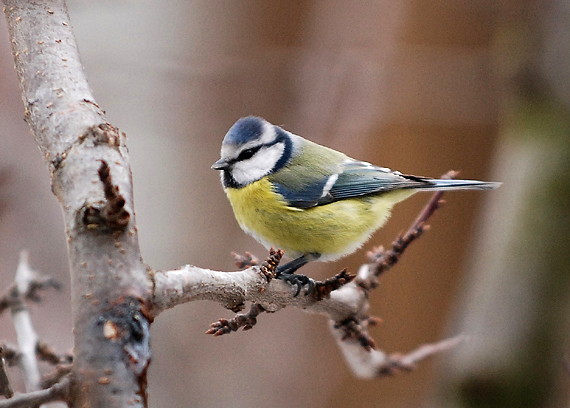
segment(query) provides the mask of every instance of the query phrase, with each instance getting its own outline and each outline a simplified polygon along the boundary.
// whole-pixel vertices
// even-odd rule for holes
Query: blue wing
[[[290,206],[304,209],[327,204],[340,200],[353,198],[406,188],[420,188],[430,186],[432,182],[420,177],[404,175],[386,168],[378,167],[365,162],[351,160],[344,163],[340,166],[340,171],[311,181],[301,186],[296,185],[294,189],[284,183],[274,183],[277,192],[281,194]]]

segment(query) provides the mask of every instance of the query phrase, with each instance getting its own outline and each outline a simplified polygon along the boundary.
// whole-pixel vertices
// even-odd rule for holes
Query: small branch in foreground
[[[233,318],[229,320],[223,318],[218,321],[211,324],[210,329],[205,332],[207,334],[211,334],[215,336],[223,335],[238,330],[242,327],[244,331],[251,329],[257,322],[257,316],[261,313],[266,311],[259,303],[253,303],[248,313],[238,314]]]
[[[68,399],[70,388],[70,381],[69,377],[65,377],[62,381],[47,389],[17,395],[14,397],[0,402],[0,408],[26,408],[39,406],[46,403],[56,401],[67,401]]]

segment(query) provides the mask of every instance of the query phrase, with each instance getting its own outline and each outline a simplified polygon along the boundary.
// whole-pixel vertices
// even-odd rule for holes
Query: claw
[[[310,278],[304,275],[289,273],[278,273],[275,279],[280,279],[285,281],[291,284],[296,286],[296,291],[294,295],[295,298],[300,294],[302,289],[304,285],[308,286],[306,293],[305,291],[305,296],[309,294],[314,290],[315,286],[315,282]]]
[[[307,291],[305,292],[305,296],[307,296],[313,292],[315,288],[315,284],[314,280],[309,278],[307,283],[308,285]]]
[[[295,293],[294,296],[295,297],[296,297],[300,294],[301,288],[302,290],[303,284],[299,281],[297,281],[296,284],[297,288]]]

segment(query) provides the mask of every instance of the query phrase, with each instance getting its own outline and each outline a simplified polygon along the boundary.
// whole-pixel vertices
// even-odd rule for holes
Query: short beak
[[[214,163],[211,167],[212,169],[217,170],[223,170],[228,168],[229,166],[229,162],[224,158],[220,158],[219,160]]]

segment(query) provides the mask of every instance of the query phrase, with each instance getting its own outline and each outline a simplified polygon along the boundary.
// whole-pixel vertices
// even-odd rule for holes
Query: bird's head
[[[274,125],[259,117],[249,116],[240,119],[229,129],[223,140],[221,150],[221,158],[212,165],[213,169],[223,171],[222,180],[225,187],[240,188],[252,183],[278,170],[289,162],[293,149],[292,134]]]

